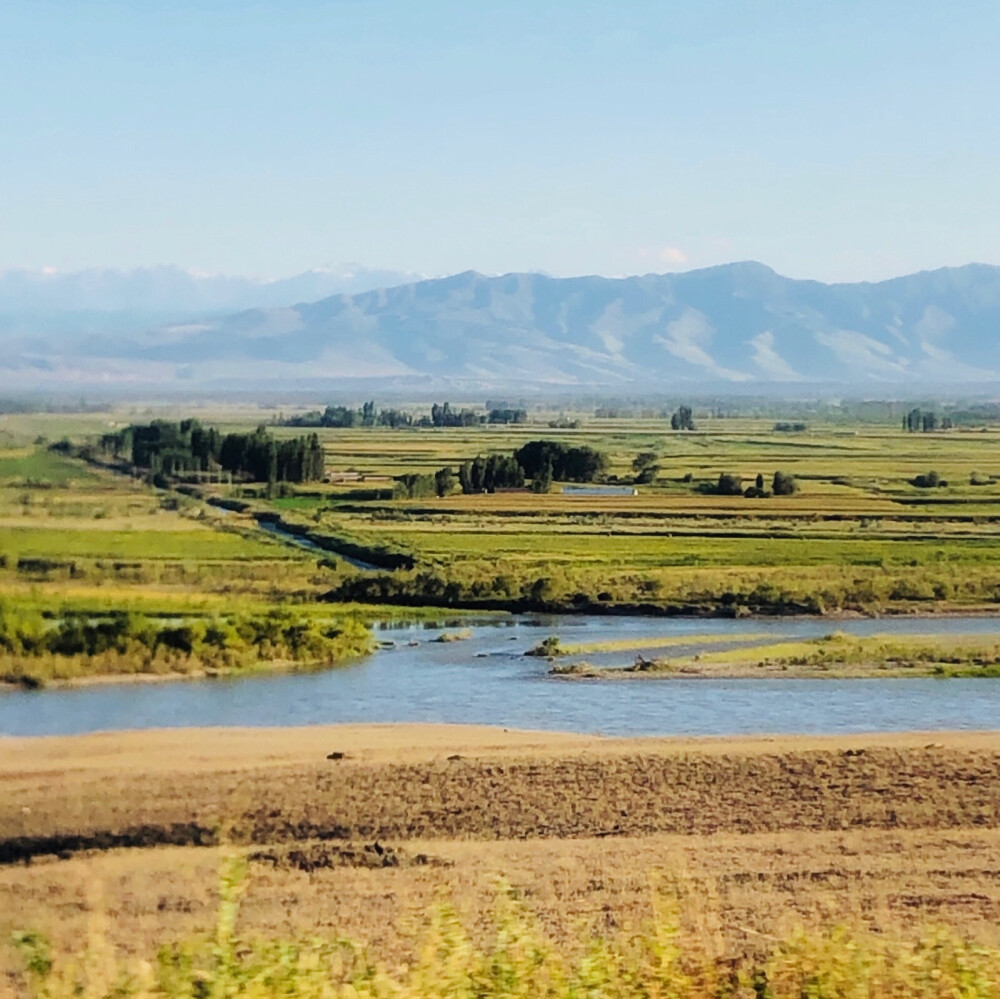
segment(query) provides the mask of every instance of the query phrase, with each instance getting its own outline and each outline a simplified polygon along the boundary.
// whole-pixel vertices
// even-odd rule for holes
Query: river
[[[735,642],[752,635],[811,637],[838,630],[855,634],[1000,634],[1000,618],[964,617],[930,619],[911,617],[833,622],[821,619],[720,620],[630,617],[522,617],[488,623],[453,622],[450,627],[405,624],[383,625],[375,633],[384,647],[361,663],[326,671],[156,683],[120,683],[0,694],[0,733],[11,735],[69,734],[112,729],[184,726],[240,726],[301,725],[346,722],[450,722],[621,735],[713,735],[755,733],[828,733],[905,730],[994,729],[1000,718],[1000,679],[877,678],[858,680],[816,679],[602,679],[569,681],[549,676],[549,663],[522,654],[550,633],[569,644],[648,638],[645,647],[621,653],[580,656],[597,665],[628,663],[636,652],[656,654],[657,640],[691,637],[691,647],[672,645],[674,653],[704,647],[704,635]],[[454,642],[434,642],[441,632],[468,627],[472,637]]]

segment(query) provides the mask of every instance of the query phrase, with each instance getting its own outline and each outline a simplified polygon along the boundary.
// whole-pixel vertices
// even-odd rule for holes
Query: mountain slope
[[[165,378],[263,384],[280,379],[346,379],[362,377],[430,377],[498,385],[523,382],[618,386],[684,383],[727,384],[836,382],[987,381],[1000,377],[1000,268],[980,264],[920,273],[883,282],[833,285],[784,278],[761,264],[745,262],[685,273],[612,279],[597,277],[558,279],[532,273],[487,277],[471,272],[280,308],[262,308],[160,330],[143,337],[112,335],[89,338],[75,356],[23,355],[21,361],[81,375],[93,365],[134,379]]]

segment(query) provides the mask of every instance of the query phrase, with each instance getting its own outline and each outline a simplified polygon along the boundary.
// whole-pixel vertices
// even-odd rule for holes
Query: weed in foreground
[[[820,933],[801,930],[782,940],[769,940],[767,949],[750,959],[733,963],[713,948],[714,931],[704,920],[684,918],[688,897],[705,886],[685,890],[678,879],[665,879],[654,889],[654,919],[644,932],[631,936],[581,938],[576,946],[561,951],[549,942],[513,887],[498,882],[493,920],[485,944],[477,943],[445,897],[425,915],[421,944],[411,965],[390,970],[349,940],[253,940],[238,933],[239,900],[246,885],[246,860],[234,857],[222,867],[217,925],[212,937],[167,945],[154,961],[114,962],[96,924],[83,953],[74,958],[52,954],[44,938],[32,932],[19,932],[13,941],[22,953],[24,971],[13,993],[33,999],[107,999],[132,996],[142,999],[214,999],[237,996],[260,999],[570,999],[585,997],[613,999],[737,999],[918,999],[944,997],[975,999],[1000,995],[1000,951],[979,946],[944,931],[932,931],[912,941],[839,927]]]

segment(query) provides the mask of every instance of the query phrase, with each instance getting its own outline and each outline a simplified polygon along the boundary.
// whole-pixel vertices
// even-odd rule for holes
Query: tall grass
[[[246,884],[246,861],[234,858],[223,866],[216,928],[209,937],[167,945],[154,958],[120,962],[111,952],[97,914],[85,945],[76,955],[53,954],[44,938],[29,931],[14,935],[24,967],[14,993],[32,999],[106,999],[129,996],[168,999],[211,999],[238,996],[256,999],[556,999],[721,999],[740,996],[749,999],[976,999],[1000,995],[1000,952],[937,930],[909,939],[839,927],[817,932],[801,930],[782,939],[766,938],[758,954],[740,959],[727,958],[718,947],[710,920],[685,918],[685,890],[680,882],[666,878],[654,891],[654,917],[644,931],[631,936],[581,936],[573,946],[559,950],[546,937],[528,908],[509,885],[498,883],[492,923],[478,938],[469,932],[446,897],[425,914],[420,941],[409,964],[391,969],[354,942],[344,939],[265,940],[238,932],[239,901]]]

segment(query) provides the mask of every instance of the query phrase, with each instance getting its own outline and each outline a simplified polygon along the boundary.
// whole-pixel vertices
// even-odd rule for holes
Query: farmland
[[[548,429],[538,423],[505,427],[321,430],[329,468],[351,482],[306,490],[274,506],[289,520],[365,549],[394,552],[410,560],[413,570],[384,578],[347,580],[334,591],[343,599],[581,611],[623,607],[662,613],[862,613],[991,606],[1000,592],[1000,480],[1000,433],[994,426],[908,434],[885,424],[831,422],[797,433],[775,431],[772,421],[708,417],[692,432],[671,431],[667,422],[646,419],[582,420],[576,429]],[[387,498],[394,475],[426,475],[481,454],[509,454],[527,441],[539,438],[592,447],[609,455],[608,479],[631,484],[633,462],[640,453],[655,454],[655,480],[615,495],[507,491],[408,500]],[[780,470],[796,478],[795,495],[754,498],[713,495],[720,472],[732,473],[746,484]],[[927,490],[911,483],[931,471],[945,484]]]
[[[829,415],[793,433],[764,418],[699,415],[696,431],[674,431],[666,417],[538,416],[514,425],[317,428],[331,481],[281,484],[279,489],[209,473],[150,487],[143,475],[125,475],[80,459],[110,427],[120,429],[137,414],[124,411],[80,416],[7,415],[0,427],[0,597],[49,615],[116,609],[156,614],[263,613],[291,603],[307,618],[377,617],[383,608],[513,611],[623,612],[740,616],[805,613],[826,615],[990,610],[1000,597],[1000,428],[989,425],[913,434],[901,431],[895,416],[850,420]],[[526,489],[404,498],[397,484],[488,455],[509,455],[533,439],[592,449],[607,456],[601,479],[618,489],[612,494],[565,491],[559,482],[543,494]],[[221,407],[198,414],[222,432],[244,432],[267,421],[279,442],[302,431],[281,425],[278,412]],[[776,471],[795,479],[793,495],[719,495],[715,487],[721,473],[767,485]],[[6,670],[8,676],[76,677],[89,671],[78,664],[71,669]],[[308,550],[259,527],[268,518],[313,546]],[[52,451],[45,442],[45,430],[66,432],[70,448]],[[633,485],[637,460],[654,464],[643,482]],[[937,486],[923,489],[912,482],[932,472]],[[353,567],[339,552],[383,571]],[[201,671],[200,660],[180,672]]]
[[[0,680],[31,686],[103,675],[197,675],[342,658],[367,653],[371,643],[356,615],[347,610],[309,608],[278,614],[278,604],[316,593],[316,562],[250,526],[225,524],[222,515],[181,495],[169,495],[34,444],[0,450],[0,621],[2,656]]]

